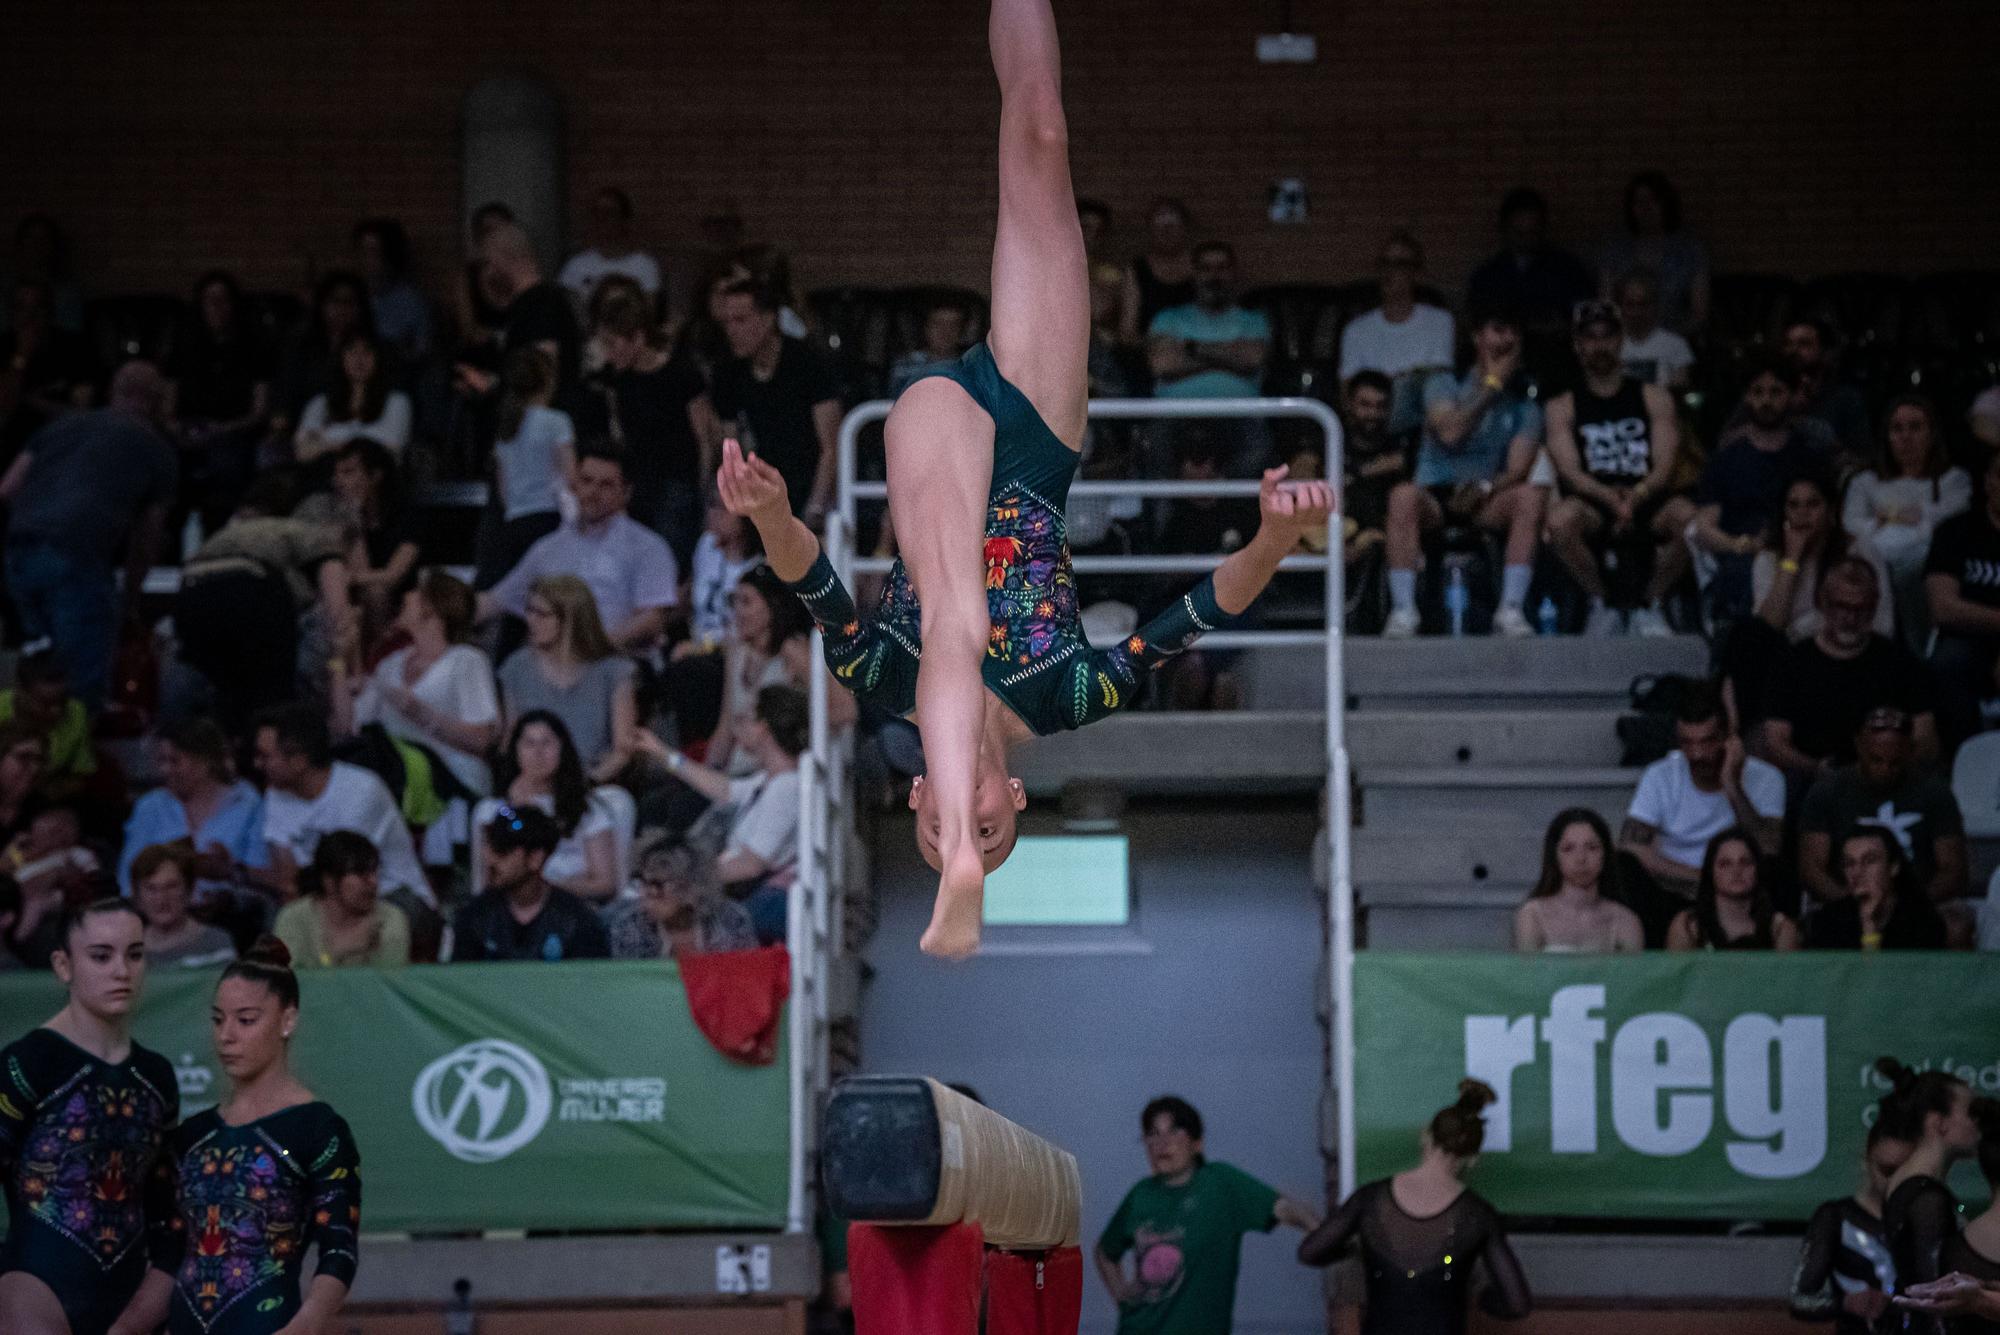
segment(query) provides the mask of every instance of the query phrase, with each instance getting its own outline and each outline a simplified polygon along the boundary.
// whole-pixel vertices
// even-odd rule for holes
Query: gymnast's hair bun
[[[285,943],[275,935],[266,934],[259,937],[247,951],[240,957],[243,962],[257,964],[276,969],[290,969],[292,962],[292,955]]]
[[[1884,1056],[1877,1059],[1874,1064],[1875,1071],[1889,1081],[1896,1090],[1901,1091],[1910,1087],[1917,1079],[1917,1073],[1892,1056]]]
[[[1498,1100],[1497,1092],[1486,1082],[1473,1078],[1467,1078],[1459,1082],[1459,1097],[1455,1106],[1461,1111],[1476,1115]]]

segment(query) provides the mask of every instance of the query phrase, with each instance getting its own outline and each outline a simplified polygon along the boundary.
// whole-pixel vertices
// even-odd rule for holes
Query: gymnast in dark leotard
[[[267,1335],[289,1328],[319,1330],[340,1309],[357,1271],[361,1184],[359,1158],[352,1132],[341,1116],[290,1074],[286,1051],[299,1020],[299,988],[284,945],[268,936],[222,974],[211,1011],[218,1057],[232,1085],[224,1103],[189,1119],[173,1142],[179,1177],[180,1257],[174,1266],[168,1335]],[[308,1292],[301,1285],[306,1253],[316,1247],[318,1257]]]
[[[1981,1098],[1975,1100],[1971,1111],[1982,1132],[1976,1158],[1991,1191],[1987,1209],[1966,1222],[1964,1228],[1946,1239],[1941,1255],[1941,1268],[1948,1274],[1967,1276],[1985,1285],[2000,1286],[2000,1100]],[[2000,1314],[1965,1313],[1955,1317],[1954,1335],[2000,1335]]]
[[[1482,1109],[1496,1098],[1491,1088],[1479,1081],[1462,1081],[1459,1101],[1436,1114],[1422,1137],[1422,1159],[1417,1167],[1363,1186],[1300,1244],[1299,1259],[1307,1265],[1327,1265],[1358,1243],[1366,1282],[1362,1335],[1465,1335],[1476,1267],[1483,1264],[1486,1280],[1481,1307],[1504,1320],[1527,1316],[1532,1304],[1525,1279],[1494,1208],[1461,1181],[1476,1161],[1484,1136]]]
[[[1958,1202],[1946,1183],[1953,1165],[1976,1150],[1981,1132],[1972,1114],[1973,1094],[1964,1081],[1942,1070],[1915,1071],[1886,1056],[1875,1065],[1893,1086],[1878,1104],[1877,1123],[1914,1143],[1915,1149],[1889,1182],[1883,1210],[1884,1233],[1895,1266],[1898,1291],[1937,1280],[1948,1272],[1944,1250],[1958,1232]],[[1948,1320],[1933,1314],[1907,1310],[1900,1329],[1911,1335],[1947,1335],[1953,1328]]]
[[[173,1183],[166,1146],[180,1107],[172,1063],[130,1040],[131,1015],[145,976],[143,921],[123,900],[105,900],[73,909],[65,917],[51,965],[69,990],[69,1002],[51,1020],[0,1051],[0,1165],[9,1211],[9,1230],[0,1252],[0,1330],[10,1335],[132,1335],[153,1329],[140,1314],[160,1291],[147,1272],[172,1247]]]
[[[1895,1265],[1886,1240],[1881,1216],[1888,1183],[1916,1147],[1878,1118],[1866,1137],[1861,1186],[1854,1194],[1822,1203],[1808,1221],[1789,1300],[1792,1316],[1804,1321],[1833,1321],[1837,1335],[1885,1335],[1902,1327],[1902,1317],[1890,1304],[1897,1289]]]
[[[1034,736],[1082,726],[1131,701],[1145,672],[1246,611],[1305,532],[1325,525],[1333,497],[1325,482],[1285,483],[1282,468],[1264,475],[1261,532],[1163,615],[1114,648],[1094,651],[1082,636],[1063,518],[1085,425],[1090,312],[1087,265],[1070,177],[1056,28],[1048,0],[992,0],[988,42],[1001,93],[998,216],[992,261],[992,316],[988,340],[904,391],[885,426],[891,513],[901,551],[876,623],[864,626],[809,529],[792,517],[782,479],[768,464],[726,444],[718,484],[728,508],[757,524],[773,570],[801,594],[825,634],[827,661],[842,685],[920,724],[927,774],[911,791],[920,850],[941,878],[934,916],[921,944],[932,953],[961,958],[978,947],[983,876],[1009,856],[1024,795],[1006,764],[1009,750]]]

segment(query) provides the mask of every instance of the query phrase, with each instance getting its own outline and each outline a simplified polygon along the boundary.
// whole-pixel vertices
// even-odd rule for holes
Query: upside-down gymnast
[[[929,953],[962,958],[978,947],[984,876],[1010,855],[1025,794],[1006,766],[1008,751],[1028,738],[1083,726],[1132,701],[1141,676],[1246,611],[1305,532],[1325,524],[1334,499],[1325,482],[1285,483],[1283,468],[1264,474],[1259,534],[1204,581],[1118,646],[1094,651],[1083,637],[1063,515],[1086,424],[1089,279],[1069,171],[1057,33],[1049,0],[992,0],[989,47],[1001,91],[998,212],[991,271],[991,326],[985,342],[905,390],[885,425],[891,512],[901,551],[875,623],[864,626],[811,531],[793,517],[777,470],[728,443],[717,482],[727,506],[757,524],[772,568],[802,596],[824,634],[826,659],[841,684],[920,725],[927,773],[912,789],[919,848],[942,879],[923,947]]]

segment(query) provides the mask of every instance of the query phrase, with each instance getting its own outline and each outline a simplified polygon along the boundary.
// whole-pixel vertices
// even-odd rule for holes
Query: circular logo
[[[518,1045],[497,1038],[471,1042],[427,1065],[419,1075],[412,1090],[412,1110],[421,1127],[451,1155],[468,1163],[493,1163],[531,1143],[547,1122],[552,1106],[551,1086],[544,1067],[534,1055]]]

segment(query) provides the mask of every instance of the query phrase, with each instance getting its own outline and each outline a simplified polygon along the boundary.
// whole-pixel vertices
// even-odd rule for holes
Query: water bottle
[[[458,1278],[453,1285],[453,1297],[445,1313],[444,1327],[445,1335],[476,1335],[476,1316],[473,1310],[470,1297],[471,1285],[467,1278]]]
[[[1448,581],[1445,593],[1445,604],[1448,614],[1451,637],[1463,637],[1469,600],[1469,592],[1462,563],[1452,562],[1448,569]]]
[[[1546,636],[1552,636],[1559,633],[1559,609],[1551,596],[1545,595],[1538,608],[1539,634]]]

